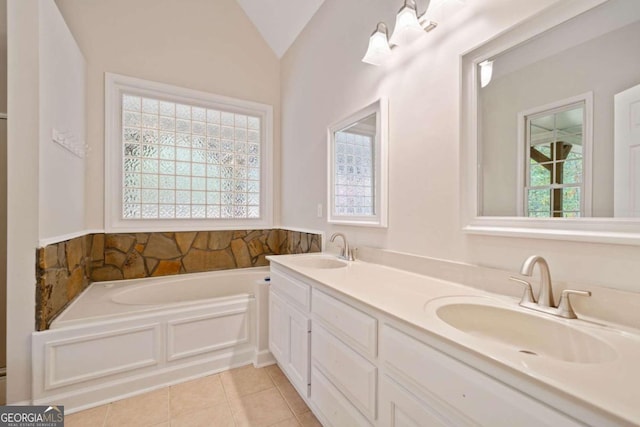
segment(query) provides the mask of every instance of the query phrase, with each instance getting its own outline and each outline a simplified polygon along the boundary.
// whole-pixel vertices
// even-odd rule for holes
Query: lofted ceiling
[[[266,41],[280,59],[291,45],[325,0],[237,0],[240,5]]]

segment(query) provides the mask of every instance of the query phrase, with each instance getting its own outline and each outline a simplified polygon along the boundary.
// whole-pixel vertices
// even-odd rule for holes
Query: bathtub
[[[55,404],[65,405],[65,412],[70,413],[172,384],[252,363],[256,366],[264,366],[275,362],[268,349],[268,283],[264,280],[270,271],[265,267],[163,277],[93,283],[54,320],[47,331],[36,332],[32,334],[33,400],[34,405]]]

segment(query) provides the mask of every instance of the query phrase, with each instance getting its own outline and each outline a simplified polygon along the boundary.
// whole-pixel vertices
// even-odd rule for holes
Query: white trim
[[[92,234],[104,233],[104,230],[98,229],[89,229],[80,231],[52,237],[43,238],[39,239],[39,246],[41,247],[62,242],[87,235]]]
[[[328,161],[327,170],[327,222],[333,224],[387,228],[388,224],[388,101],[386,97],[381,98],[342,120],[329,126],[327,130],[327,157]],[[376,214],[371,216],[342,216],[334,214],[335,199],[334,190],[335,163],[334,148],[335,142],[334,133],[367,117],[376,114],[376,134],[374,152],[374,207]]]
[[[640,232],[638,226],[638,221],[633,219],[613,221],[609,218],[586,218],[578,219],[546,218],[540,219],[509,217],[476,217],[462,228],[464,232],[476,235],[486,235],[506,237],[514,237],[585,242],[594,242],[611,244],[640,245]]]
[[[277,364],[276,360],[270,351],[268,350],[256,351],[253,362],[253,366],[256,368],[261,368],[272,365]]]
[[[53,244],[59,243],[76,238],[92,234],[101,234],[112,233],[106,231],[103,229],[88,229],[76,232],[42,239],[39,240],[39,247],[44,247]],[[295,227],[273,226],[259,228],[263,230],[278,230],[289,231],[321,235],[323,245],[324,247],[324,241],[325,231]],[[149,233],[156,232],[159,230],[150,230],[149,228],[145,228],[138,231]],[[206,230],[198,229],[197,231],[216,231],[214,230]]]
[[[153,366],[158,366],[162,361],[161,356],[160,339],[162,331],[161,323],[153,323],[131,328],[123,328],[96,334],[89,334],[46,342],[44,345],[45,359],[47,363],[44,364],[44,392],[67,386],[82,383],[91,380],[98,379]],[[56,349],[66,346],[84,344],[91,345],[90,343],[108,338],[129,336],[141,333],[147,333],[154,344],[150,354],[143,355],[148,357],[125,364],[116,365],[87,373],[61,379],[57,379],[56,370],[58,359],[56,353]]]
[[[205,229],[215,230],[234,229],[271,228],[273,223],[273,106],[175,86],[111,73],[105,73],[105,231],[110,233],[123,232],[138,232],[151,229],[155,231],[195,231]],[[119,147],[121,126],[120,103],[121,96],[124,91],[147,96],[235,112],[248,113],[261,118],[262,122],[261,165],[261,217],[257,219],[183,219],[161,220],[121,220],[121,185],[114,185],[120,182],[122,174],[122,160],[119,150],[109,148],[115,145]]]
[[[482,166],[478,145],[478,113],[477,72],[478,64],[512,48],[572,18],[588,11],[606,2],[607,0],[560,1],[535,16],[517,24],[477,47],[461,54],[460,59],[460,103],[461,107],[460,126],[461,215],[461,227],[464,232],[471,234],[543,239],[565,240],[614,244],[640,245],[640,221],[632,218],[589,218],[567,219],[553,218],[545,219],[517,217],[483,217],[478,215],[482,192],[480,187]]]
[[[246,306],[217,313],[201,315],[171,320],[167,321],[166,330],[166,352],[165,357],[168,362],[192,357],[193,356],[233,347],[242,344],[248,343],[251,338],[251,333],[249,317],[252,310],[250,305],[254,302],[249,299]],[[177,352],[175,349],[176,332],[176,327],[181,325],[197,323],[206,320],[232,317],[241,315],[244,329],[236,332],[243,335],[238,336],[235,340],[217,343],[213,345],[204,346],[197,348],[181,352]]]
[[[29,406],[33,403],[32,402],[31,400],[23,400],[21,401],[8,403],[5,405],[10,406]]]

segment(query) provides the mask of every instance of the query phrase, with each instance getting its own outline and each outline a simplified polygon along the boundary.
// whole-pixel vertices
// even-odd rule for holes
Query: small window
[[[164,226],[168,229],[200,229],[204,226],[228,228],[271,225],[271,177],[265,172],[270,170],[270,151],[271,107],[121,76],[107,75],[107,129],[107,159],[112,161],[107,170],[109,190],[105,200],[108,220],[113,229],[126,229]]]
[[[373,163],[374,156],[375,126],[375,115],[371,115],[359,123],[360,129],[353,126],[335,133],[335,155],[337,165],[335,169],[335,197],[334,214],[344,216],[370,216],[375,214]]]
[[[387,144],[388,108],[386,99],[380,99],[328,128],[328,191],[328,219],[330,223],[364,226],[387,227]]]
[[[587,126],[587,99],[551,108],[543,108],[523,114],[525,130],[524,168],[525,174],[523,200],[524,215],[528,217],[573,218],[588,216],[588,208],[590,204],[585,188],[586,177],[588,173],[585,162],[590,145],[585,130]]]

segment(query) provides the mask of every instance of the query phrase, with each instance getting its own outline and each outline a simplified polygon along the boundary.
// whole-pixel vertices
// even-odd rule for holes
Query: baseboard
[[[23,400],[25,401],[21,401],[9,403],[5,404],[8,406],[28,406],[32,405],[32,402],[29,400]]]
[[[275,364],[276,360],[272,354],[269,350],[263,350],[259,352],[256,352],[253,363],[254,367],[259,368]]]

